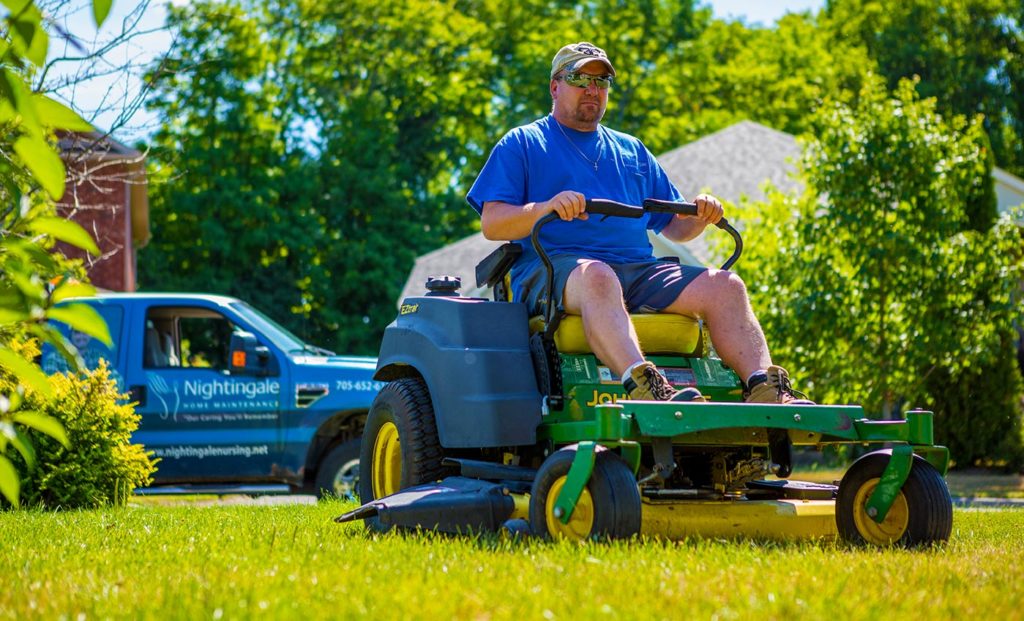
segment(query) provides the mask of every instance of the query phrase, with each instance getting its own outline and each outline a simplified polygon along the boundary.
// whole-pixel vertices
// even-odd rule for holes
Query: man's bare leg
[[[764,334],[752,310],[744,283],[739,277],[728,271],[710,269],[688,285],[665,311],[704,319],[717,352],[725,363],[739,375],[741,380],[746,381],[754,371],[768,369],[772,364]]]
[[[587,340],[596,356],[618,377],[622,375],[628,367],[643,360],[636,333],[624,304],[621,285],[613,270],[603,262],[589,261],[581,264],[572,271],[565,286],[563,304],[567,313],[581,315]]]

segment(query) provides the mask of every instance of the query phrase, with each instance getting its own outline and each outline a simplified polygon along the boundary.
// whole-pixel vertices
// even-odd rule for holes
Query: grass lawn
[[[924,551],[857,549],[833,542],[773,543],[708,540],[567,544],[508,542],[495,538],[448,538],[425,535],[373,535],[359,524],[337,525],[331,519],[354,505],[336,502],[310,505],[260,506],[191,506],[143,505],[121,510],[46,513],[0,512],[0,576],[0,618],[33,619],[174,618],[191,619],[278,618],[475,619],[865,619],[1024,618],[1024,509],[955,510],[953,539],[946,546]]]

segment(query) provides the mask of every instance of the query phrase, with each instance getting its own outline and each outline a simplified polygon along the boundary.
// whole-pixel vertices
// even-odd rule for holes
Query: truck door
[[[101,359],[106,362],[110,376],[117,384],[119,390],[126,390],[124,379],[120,371],[123,367],[122,329],[124,321],[124,309],[118,305],[106,304],[101,298],[88,301],[101,316],[107,324],[112,343],[110,347],[84,333],[72,329],[65,324],[58,322],[53,323],[61,332],[76,347],[84,362],[87,369],[94,370],[99,367]],[[65,358],[51,345],[44,344],[41,354],[41,368],[48,374],[61,373],[71,371],[71,367]]]
[[[180,305],[151,307],[146,310],[142,339],[133,339],[137,345],[133,355],[142,372],[129,387],[140,405],[135,409],[143,417],[134,439],[161,458],[155,478],[160,483],[258,482],[273,479],[275,464],[280,462],[282,443],[279,424],[281,391],[280,364],[273,358],[262,376],[232,375],[229,370],[228,355],[231,336],[239,327],[216,308]]]

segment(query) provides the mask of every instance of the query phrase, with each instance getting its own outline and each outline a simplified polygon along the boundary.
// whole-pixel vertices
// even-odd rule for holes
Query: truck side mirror
[[[240,331],[232,334],[230,339],[229,354],[229,369],[232,375],[266,375],[268,371],[268,366],[270,355],[268,348],[259,344],[254,334],[248,332]]]

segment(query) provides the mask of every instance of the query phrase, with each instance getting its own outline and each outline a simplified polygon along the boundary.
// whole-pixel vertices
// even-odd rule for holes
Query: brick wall
[[[105,135],[94,133],[59,133],[59,142],[67,170],[67,182],[65,194],[57,205],[59,215],[72,219],[92,235],[101,253],[97,257],[61,243],[57,247],[68,256],[83,259],[91,282],[97,287],[112,291],[136,291],[136,249],[148,243],[149,235],[144,157],[137,151],[121,144]]]
[[[59,247],[67,256],[84,259],[91,282],[98,287],[113,291],[135,291],[135,260],[130,229],[130,207],[126,164],[119,163],[105,165],[101,174],[86,175],[69,169],[69,181],[63,198],[58,204],[58,215],[69,217],[86,229],[95,239],[100,250],[100,257],[88,255],[83,251],[63,244]]]

